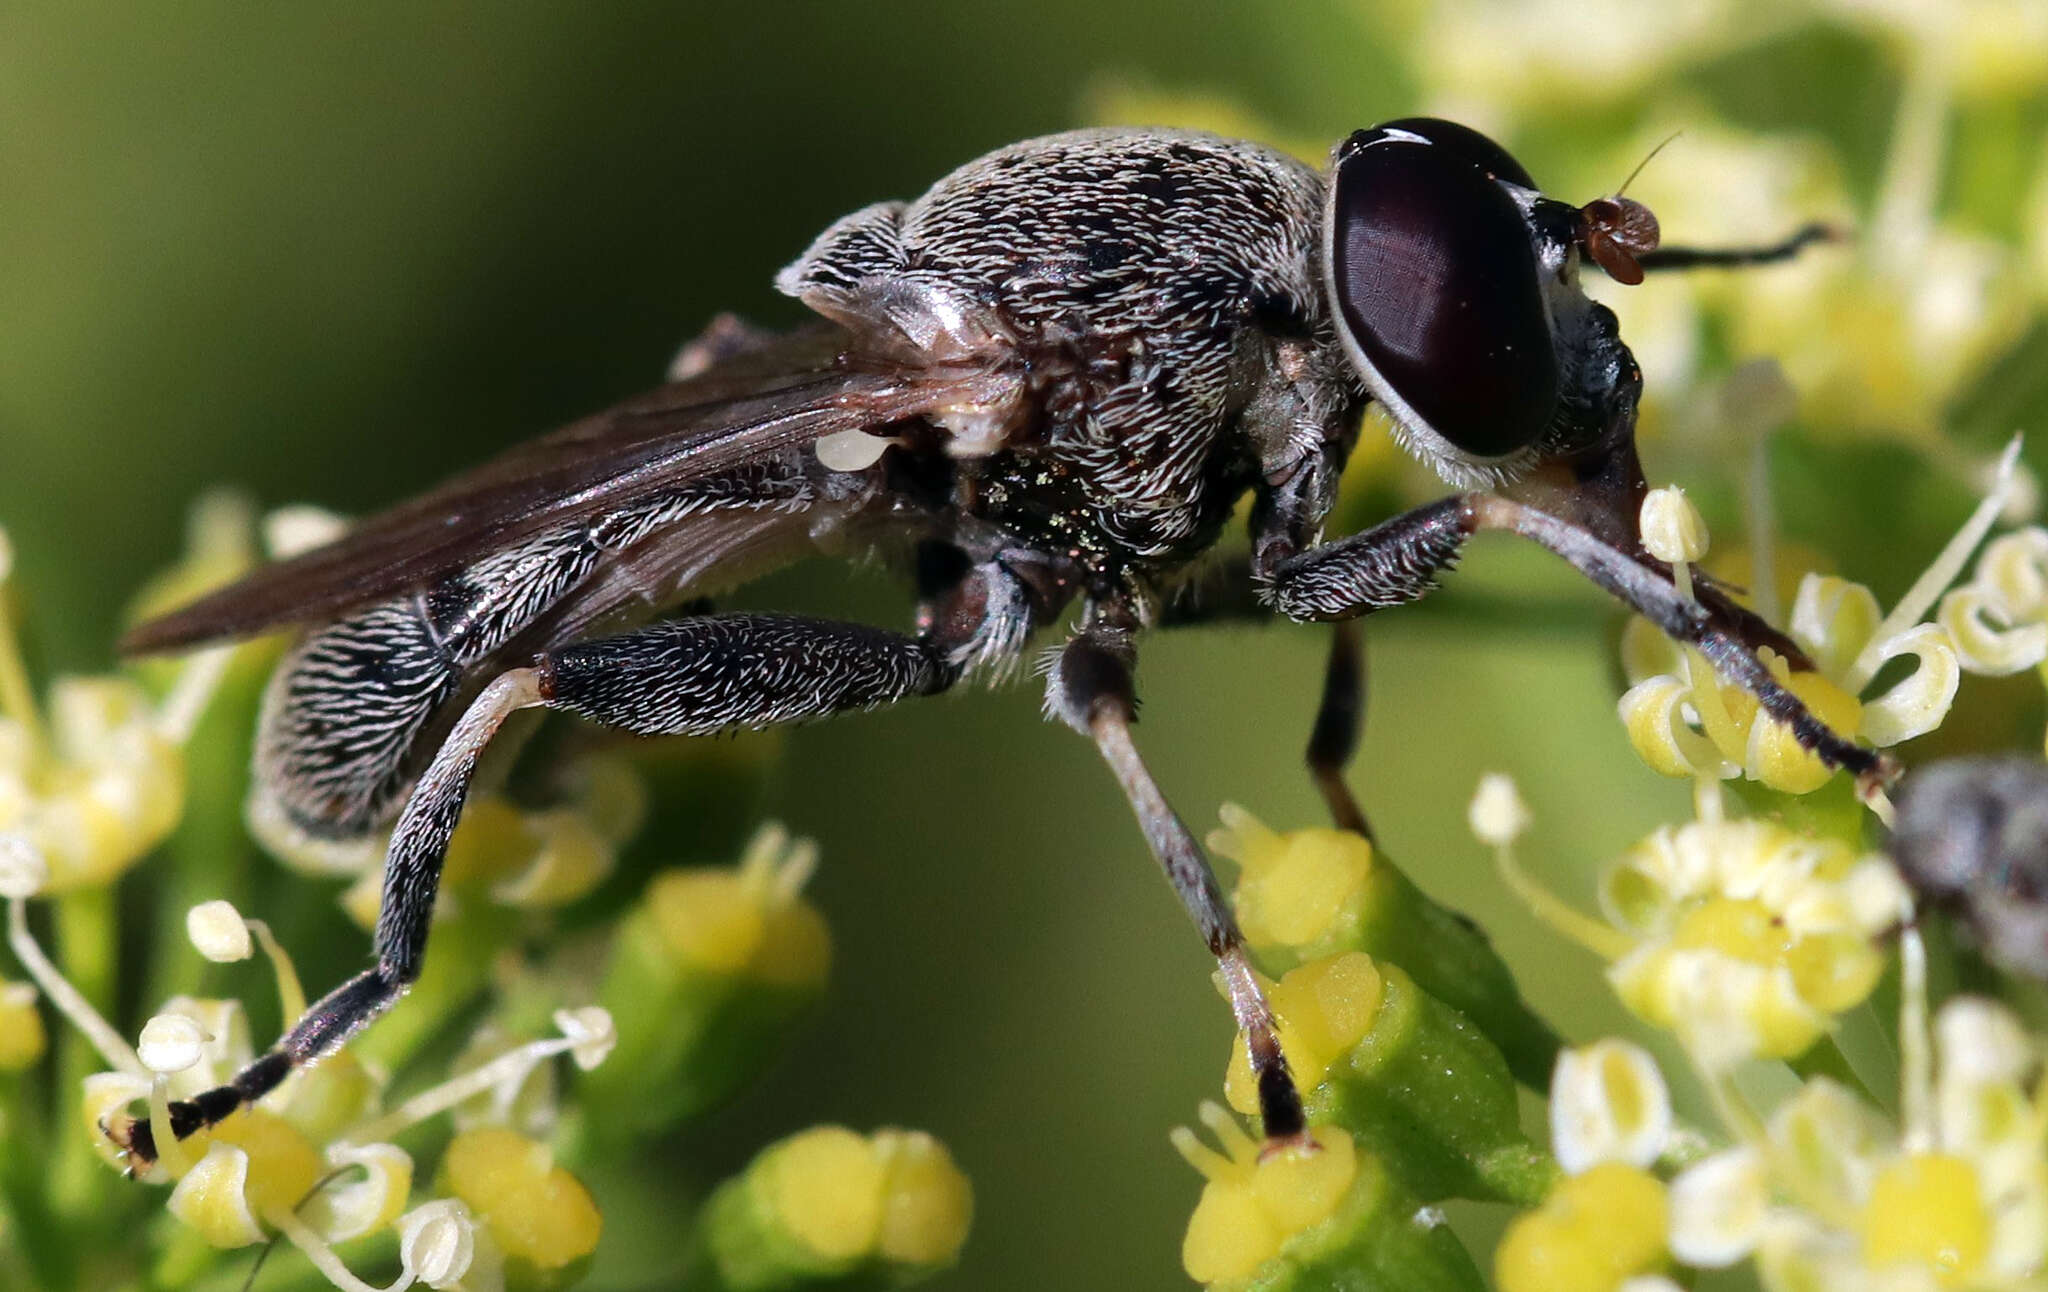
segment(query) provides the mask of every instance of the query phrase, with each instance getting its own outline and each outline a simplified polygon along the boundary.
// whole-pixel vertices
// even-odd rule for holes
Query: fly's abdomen
[[[258,779],[276,798],[294,824],[318,837],[351,837],[367,833],[389,814],[414,772],[408,757],[428,724],[461,687],[464,671],[429,627],[419,598],[382,604],[315,631],[294,647],[280,667],[267,694],[257,742]]]
[[[743,511],[791,514],[807,498],[803,479],[781,470],[754,470],[704,482],[695,490],[616,511],[589,525],[541,534],[444,578],[422,593],[374,605],[314,630],[293,647],[275,675],[260,718],[256,754],[258,778],[295,826],[318,838],[351,838],[378,828],[393,815],[455,709],[499,664],[498,656],[568,600],[606,589],[606,580],[591,577],[609,563],[626,562],[668,534],[690,539],[678,523],[705,513]],[[683,587],[648,587],[628,581],[606,596],[639,596],[646,614]],[[582,623],[602,612],[602,607],[583,607]],[[527,639],[526,650],[548,644]]]

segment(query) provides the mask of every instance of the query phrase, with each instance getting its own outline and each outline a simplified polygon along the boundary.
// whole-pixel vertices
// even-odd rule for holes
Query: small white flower
[[[246,1150],[216,1141],[201,1160],[179,1179],[166,1203],[167,1210],[217,1248],[230,1248],[262,1242],[266,1233],[248,1204],[247,1189],[250,1160]]]
[[[1482,777],[1469,806],[1468,821],[1472,832],[1482,843],[1495,847],[1506,846],[1525,832],[1532,822],[1531,813],[1510,776],[1500,773],[1489,773]]]
[[[401,1244],[400,1254],[402,1269],[408,1277],[436,1289],[447,1289],[461,1280],[475,1259],[476,1225],[465,1206],[456,1199],[437,1199],[408,1212],[397,1221]]]
[[[1551,1085],[1550,1120],[1553,1149],[1564,1171],[1575,1175],[1603,1162],[1617,1161],[1645,1169],[1657,1160],[1669,1140],[1673,1118],[1668,1092],[1653,1058],[1638,1046],[1612,1038],[1560,1052]]]
[[[1710,1268],[1727,1267],[1751,1253],[1758,1241],[1770,1201],[1767,1169],[1762,1154],[1749,1146],[1712,1155],[1681,1172],[1672,1182],[1669,1191],[1670,1223],[1669,1245],[1674,1256],[1687,1265]]]
[[[248,959],[253,953],[253,943],[247,923],[232,904],[224,900],[215,900],[195,905],[187,911],[186,926],[188,939],[204,958],[215,963],[230,963]]]
[[[413,1161],[405,1151],[390,1143],[354,1144],[343,1142],[329,1145],[325,1153],[327,1164],[339,1174],[356,1177],[355,1167],[362,1169],[359,1178],[343,1178],[315,1192],[301,1209],[305,1219],[330,1243],[340,1243],[375,1232],[394,1221],[409,1196],[413,1175]]]
[[[210,1038],[197,1021],[181,1013],[160,1013],[148,1020],[141,1030],[137,1054],[145,1068],[155,1073],[168,1074],[184,1071],[198,1063]]]

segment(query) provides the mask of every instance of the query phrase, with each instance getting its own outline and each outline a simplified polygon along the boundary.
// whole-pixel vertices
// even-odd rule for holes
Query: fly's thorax
[[[1181,130],[1092,130],[1024,141],[970,162],[913,201],[865,207],[831,226],[777,280],[779,287],[852,330],[856,346],[933,370],[970,361],[1013,376],[1016,384],[964,407],[936,409],[925,416],[955,458],[992,460],[1008,452],[1065,473],[1028,517],[1048,540],[1086,550],[1095,539],[1151,561],[1181,557],[1209,529],[1220,462],[1247,456],[1278,471],[1321,444],[1332,408],[1345,402],[1354,383],[1335,351],[1317,271],[1323,180],[1311,167],[1263,146]],[[1271,380],[1276,327],[1295,338],[1319,338],[1335,361],[1314,366],[1323,392],[1298,402],[1299,425],[1260,424],[1261,442],[1248,448],[1239,422]],[[1009,499],[1022,494],[1029,471],[998,465],[982,473]]]

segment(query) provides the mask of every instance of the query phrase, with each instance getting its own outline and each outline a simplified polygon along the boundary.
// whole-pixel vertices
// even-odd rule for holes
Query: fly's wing
[[[120,643],[125,653],[149,653],[253,634],[275,626],[323,621],[360,606],[403,594],[535,532],[566,525],[736,467],[801,448],[830,433],[880,427],[973,398],[988,369],[960,364],[940,369],[852,354],[850,333],[838,327],[815,327],[759,343],[708,370],[526,443],[422,496],[362,522],[337,541],[262,569],[177,611],[137,626]]]

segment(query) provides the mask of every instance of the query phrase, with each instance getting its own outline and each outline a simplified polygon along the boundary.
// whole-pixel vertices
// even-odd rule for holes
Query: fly
[[[1154,781],[1132,737],[1140,630],[1237,615],[1344,622],[1424,596],[1476,531],[1512,531],[1547,548],[1709,660],[1829,765],[1880,780],[1890,765],[1822,724],[1756,658],[1759,645],[1801,665],[1797,646],[1708,584],[1687,600],[1641,545],[1636,518],[1646,487],[1633,440],[1641,376],[1610,312],[1580,291],[1584,262],[1626,282],[1663,268],[1768,261],[1794,253],[1812,231],[1774,246],[1704,252],[1662,249],[1649,211],[1619,195],[1578,207],[1549,198],[1499,144],[1455,123],[1412,117],[1353,134],[1322,171],[1258,144],[1166,129],[1087,130],[1018,143],[966,164],[914,201],[873,204],[834,223],[775,282],[819,317],[786,335],[723,319],[682,353],[668,385],[513,450],[308,552],[133,630],[123,647],[144,654],[291,626],[301,630],[269,690],[256,743],[257,790],[308,837],[354,838],[391,826],[373,965],[320,1000],[233,1082],[169,1109],[180,1138],[221,1120],[386,1011],[419,975],[444,853],[481,750],[514,711],[547,708],[638,735],[702,734],[805,720],[937,692],[1020,663],[1034,634],[1072,612],[1073,628],[1046,676],[1046,712],[1095,744],[1218,964],[1256,1073],[1266,1135],[1300,1135],[1302,1106],[1236,925],[1201,849]],[[773,613],[663,613],[817,549],[890,556],[913,575],[918,607],[912,632]],[[1400,443],[1460,492],[1355,535],[1326,542],[1321,530],[1368,401],[1385,407]],[[1356,739],[1360,681],[1351,629],[1340,626],[1308,762],[1341,824],[1365,826],[1340,776]],[[1210,605],[1175,598],[1244,495],[1253,497],[1252,546]],[[149,1124],[116,1129],[137,1161],[154,1157]]]

